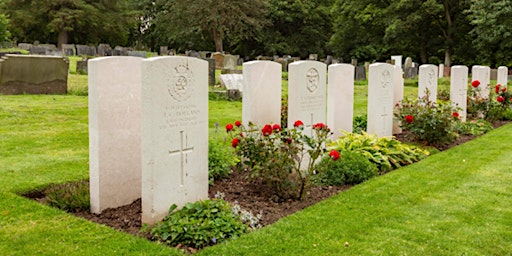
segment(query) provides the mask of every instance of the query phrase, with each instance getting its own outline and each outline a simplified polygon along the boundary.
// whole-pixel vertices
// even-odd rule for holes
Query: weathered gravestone
[[[413,66],[413,62],[411,57],[407,57],[405,60],[403,69],[406,70],[409,68],[412,68]]]
[[[141,71],[142,59],[134,57],[104,57],[89,60],[89,110],[90,194],[91,212],[100,214],[103,210],[129,204],[141,197]]]
[[[123,47],[119,46],[116,46],[112,51],[112,55],[115,56],[128,56],[128,48]]]
[[[77,55],[82,56],[96,56],[96,47],[85,45],[76,45]]]
[[[331,137],[334,140],[343,135],[342,131],[352,132],[353,128],[354,92],[354,74],[355,66],[348,64],[333,64],[328,66],[327,109],[327,124],[333,133]]]
[[[418,75],[419,70],[417,66],[415,66],[405,69],[405,77],[409,79],[413,79],[417,77]]]
[[[355,80],[366,80],[366,70],[364,66],[356,66],[355,69]]]
[[[62,47],[62,52],[63,52],[65,56],[72,56],[76,55],[76,51],[75,46],[74,44],[62,44],[61,49]]]
[[[394,99],[394,83],[393,79],[394,69],[393,65],[385,63],[376,63],[370,65],[369,72],[368,85],[367,128],[367,132],[371,134],[375,134],[380,137],[388,136],[392,136]]]
[[[281,90],[282,77],[281,66],[279,63],[271,61],[252,61],[243,63],[243,88],[244,94],[242,100],[242,122],[246,125],[251,122],[259,126],[271,123],[280,124],[281,120]]]
[[[394,66],[393,81],[394,84],[393,89],[394,87],[393,102],[394,102],[393,106],[399,106],[401,103],[403,99],[404,95],[404,83],[403,72],[401,68],[397,66]],[[393,120],[393,134],[398,134],[402,133],[401,124],[401,120],[397,120],[395,117]],[[393,111],[394,113],[399,110],[395,107],[394,107]]]
[[[443,78],[444,76],[445,68],[444,64],[439,64],[438,75],[439,78]]]
[[[319,123],[326,123],[327,119],[326,112],[326,104],[327,100],[326,89],[326,71],[327,67],[325,63],[314,61],[298,61],[289,65],[288,92],[288,128],[293,127],[295,121],[300,120],[305,124],[304,131],[307,135],[313,135],[312,125]]]
[[[46,48],[42,46],[37,45],[36,47],[36,45],[32,45],[30,48],[29,53],[32,55],[46,55]]]
[[[400,67],[401,69],[402,67],[402,55],[393,55],[395,56],[391,56],[391,60],[394,61],[394,65],[396,65]]]
[[[238,55],[234,55],[226,54],[228,55],[224,55],[223,65],[223,69],[228,70],[237,70],[237,64],[239,57]]]
[[[159,55],[164,56],[165,56],[169,54],[168,46],[160,46]]]
[[[66,58],[50,56],[22,55],[7,55],[0,60],[0,94],[67,94],[67,83],[69,63]]]
[[[24,43],[19,43],[18,45],[18,49],[19,48],[23,50],[29,51],[31,46],[32,46],[32,44]]]
[[[428,95],[428,101],[435,103],[437,99],[438,74],[438,67],[434,65],[428,64],[424,64],[419,67],[418,91],[418,98],[424,98]]]
[[[97,48],[97,54],[100,56],[112,56],[112,49],[110,45],[108,44],[99,44]]]
[[[85,58],[76,62],[76,73],[79,74],[88,74],[88,60]]]
[[[143,51],[128,51],[128,56],[138,57],[142,58],[146,58],[147,56],[147,52]]]
[[[179,56],[169,56],[146,59],[142,61],[142,135],[141,139],[142,155],[142,222],[152,224],[160,220],[168,213],[169,208],[173,203],[182,208],[186,203],[206,199],[208,195],[208,63],[202,59]]]
[[[489,98],[490,88],[490,67],[488,66],[484,66],[476,65],[472,67],[472,80],[479,80],[480,84],[479,89],[479,96],[482,98],[487,99]]]
[[[215,59],[208,58],[206,59],[202,59],[208,62],[208,78],[209,86],[214,86],[216,82],[215,71],[216,71],[215,64]]]
[[[237,100],[238,99],[242,96],[243,88],[243,75],[241,74],[221,74],[219,78],[221,85],[225,87],[227,91],[229,98]]]
[[[223,54],[219,52],[216,52],[212,54],[211,58],[216,60],[216,69],[223,69],[224,67],[224,56]]]
[[[458,111],[460,119],[464,122],[466,121],[467,111],[467,99],[468,77],[468,67],[460,65],[451,67],[450,86],[450,100],[454,107],[460,108]]]
[[[490,69],[490,80],[497,80],[497,69]]]
[[[507,87],[508,79],[508,67],[504,66],[499,66],[497,70],[497,83],[503,85],[501,86]]]
[[[318,54],[309,54],[309,60],[316,60],[314,61],[318,60]]]

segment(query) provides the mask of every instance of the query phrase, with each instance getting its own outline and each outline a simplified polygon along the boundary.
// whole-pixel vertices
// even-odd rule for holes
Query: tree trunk
[[[61,49],[62,49],[62,44],[67,44],[68,42],[68,35],[67,31],[63,29],[63,30],[60,31],[58,37],[58,48]]]
[[[428,63],[428,59],[426,46],[424,44],[422,47],[421,45],[420,54],[420,60],[422,64],[424,64]]]
[[[216,31],[218,30],[214,28],[213,31],[213,39],[215,43],[215,47],[217,52],[223,52],[223,32],[221,31]]]
[[[444,63],[445,67],[450,67],[451,65],[451,52],[449,47],[448,46],[445,50],[445,58]]]

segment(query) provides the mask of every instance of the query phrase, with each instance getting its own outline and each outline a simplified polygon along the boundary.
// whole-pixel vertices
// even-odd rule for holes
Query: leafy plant
[[[193,203],[188,203],[179,211],[174,203],[170,208],[168,214],[163,221],[159,222],[150,228],[150,232],[154,238],[168,245],[173,246],[180,244],[195,248],[201,248],[221,242],[231,238],[235,238],[250,231],[249,227],[243,224],[240,219],[240,215],[233,212],[229,203],[221,199],[214,199],[210,200],[206,200]]]
[[[324,157],[316,167],[318,172],[316,179],[320,181],[322,184],[331,185],[358,184],[375,176],[378,174],[378,170],[375,164],[369,161],[367,158],[360,154],[352,151],[345,151],[340,154],[340,158],[335,160],[331,157]]]
[[[470,120],[466,122],[460,122],[456,124],[456,128],[455,128],[458,132],[459,133],[465,135],[471,135],[478,136],[484,134],[493,129],[493,128],[492,124],[487,121],[483,119],[477,119],[473,120]]]
[[[56,208],[70,212],[74,212],[85,211],[90,209],[89,180],[82,180],[82,181],[60,184],[53,184],[48,187],[44,190],[45,198],[42,202]]]
[[[209,164],[209,184],[212,185],[216,179],[220,179],[227,178],[231,172],[231,168],[238,163],[238,159],[229,148],[225,146],[225,144],[220,141],[216,140],[209,140],[209,152],[208,156]]]
[[[358,115],[354,117],[353,122],[353,132],[355,133],[362,134],[363,131],[366,131],[367,125],[367,115],[365,114],[363,115]]]
[[[481,118],[486,120],[491,123],[496,121],[505,119],[506,113],[510,108],[512,103],[512,95],[507,89],[507,88],[497,83],[494,87],[494,91],[490,90],[488,96],[487,94],[485,98],[481,93],[481,86],[479,80],[473,80],[472,83],[472,88],[469,93],[470,97],[468,97],[467,109],[468,117],[474,119]]]
[[[377,135],[371,135],[363,131],[363,134],[349,133],[345,133],[344,136],[335,141],[331,142],[328,146],[328,150],[339,150],[342,154],[347,151],[352,151],[363,156],[376,165],[381,172],[386,172],[396,168],[416,162],[424,158],[430,154],[428,151],[412,145],[403,144],[399,141],[392,138],[384,137],[379,138]]]

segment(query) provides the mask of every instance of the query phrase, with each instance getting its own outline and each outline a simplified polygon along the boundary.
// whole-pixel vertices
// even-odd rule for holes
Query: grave
[[[428,64],[424,64],[419,67],[418,90],[418,98],[424,98],[427,94],[427,89],[429,94],[428,101],[435,103],[437,99],[438,75],[438,67],[434,65]]]
[[[334,140],[343,135],[340,130],[352,132],[353,128],[354,96],[354,76],[355,66],[348,64],[333,64],[328,66],[327,109],[327,124],[333,133],[331,137]]]
[[[77,51],[76,55],[81,56],[96,56],[96,47],[84,45],[76,45],[76,51]]]
[[[419,70],[417,66],[415,66],[405,69],[405,77],[409,79],[413,79],[417,77],[418,75]]]
[[[99,44],[97,48],[97,54],[100,56],[112,56],[112,49],[110,45],[108,44]]]
[[[215,65],[216,69],[223,69],[224,67],[224,56],[223,54],[219,52],[216,52],[212,54],[211,58],[214,59],[215,59],[216,63]]]
[[[160,46],[159,55],[164,56],[165,56],[169,54],[168,46]]]
[[[403,73],[402,69],[397,66],[394,66],[394,70],[393,79],[394,84],[393,101],[394,102],[393,106],[397,106],[402,102],[404,95],[404,82]],[[392,133],[394,134],[398,134],[402,133],[401,124],[401,120],[397,120],[396,118],[393,118],[393,129]],[[399,110],[395,107],[394,107],[393,112],[397,111]]]
[[[307,59],[312,60],[316,60],[314,61],[318,60],[318,54],[309,54],[309,58]]]
[[[367,131],[370,134],[375,134],[380,137],[388,136],[392,136],[394,100],[394,83],[393,79],[394,73],[394,69],[393,65],[385,63],[376,63],[370,65],[369,70],[368,86]]]
[[[443,78],[444,76],[445,71],[445,67],[444,64],[439,64],[439,67],[438,72],[439,78]]]
[[[32,46],[32,44],[26,43],[20,43],[16,46],[19,46],[17,47],[23,50],[29,51],[31,46]]]
[[[488,66],[484,66],[476,65],[474,66],[473,66],[471,71],[472,73],[472,81],[477,80],[481,81],[480,82],[480,87],[479,96],[485,99],[489,99],[490,87],[490,67]]]
[[[364,66],[356,66],[355,69],[355,80],[366,80],[366,70]]]
[[[507,87],[508,79],[508,67],[504,66],[499,66],[497,70],[497,83],[503,85],[501,86]]]
[[[244,94],[242,100],[242,121],[245,126],[250,122],[251,122],[261,127],[270,123],[281,124],[281,91],[282,75],[281,66],[279,63],[271,61],[250,61],[243,64],[243,88]]]
[[[411,57],[407,57],[405,60],[403,69],[406,70],[409,68],[412,68],[413,66],[413,62]]]
[[[88,60],[85,58],[76,62],[76,73],[79,74],[88,74]]]
[[[67,58],[50,56],[26,55],[11,55],[9,54],[0,59],[0,94],[67,94],[67,83],[69,63]]]
[[[237,70],[237,65],[239,57],[238,55],[234,55],[226,54],[228,55],[224,55],[223,65],[223,69],[226,70],[232,71],[233,70]]]
[[[326,104],[327,100],[326,89],[326,72],[327,67],[325,63],[314,61],[298,61],[289,65],[288,88],[288,127],[291,128],[296,120],[301,120],[304,124],[304,134],[313,135],[312,125],[319,123],[326,123],[327,119],[326,112]]]
[[[462,108],[458,111],[459,117],[464,123],[466,121],[467,111],[467,99],[468,77],[468,67],[460,65],[451,67],[450,86],[450,100],[455,107]]]
[[[391,56],[391,60],[395,61],[394,62],[394,65],[396,65],[400,67],[401,69],[402,67],[402,55],[393,55],[395,56]]]
[[[238,99],[241,97],[243,90],[243,75],[241,74],[221,74],[219,78],[220,82],[220,84],[226,88],[228,95],[232,99]]]
[[[203,59],[208,62],[208,71],[209,69],[208,76],[209,86],[214,86],[216,82],[215,71],[216,71],[215,64],[215,59],[207,58],[208,59]]]
[[[91,213],[100,213],[104,210],[129,204],[141,197],[141,146],[140,142],[141,132],[141,71],[142,59],[134,57],[102,57],[90,60],[89,67],[89,145],[90,191]]]
[[[143,51],[128,51],[128,56],[138,57],[142,58],[146,58],[147,56],[147,52]]]
[[[76,55],[76,51],[75,46],[74,44],[62,44],[61,49],[62,47],[62,52],[63,52],[65,56],[72,56]]]
[[[142,223],[153,224],[160,220],[168,213],[169,208],[173,203],[182,208],[186,203],[207,199],[208,195],[208,63],[202,59],[180,56],[169,56],[146,59],[142,61],[142,119],[141,134],[142,162]]]

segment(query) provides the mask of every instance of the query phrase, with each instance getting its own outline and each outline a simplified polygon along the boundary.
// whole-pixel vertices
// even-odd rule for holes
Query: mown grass
[[[206,255],[387,255],[506,255],[512,251],[512,210],[509,206],[512,202],[512,144],[503,142],[512,139],[512,125],[507,125],[469,143],[432,156],[418,163],[364,183],[321,203],[284,219],[275,224],[241,238],[201,251]],[[176,250],[90,222],[22,197],[18,194],[56,183],[81,180],[88,177],[88,146],[87,97],[72,95],[32,95],[10,96],[0,95],[0,255],[179,255]],[[225,123],[241,118],[241,101],[210,101],[210,138],[223,138]],[[367,89],[363,84],[356,87],[356,112],[365,113],[366,107],[363,99]],[[414,87],[406,87],[406,93],[415,94]],[[219,131],[215,132],[215,122],[219,123]]]

